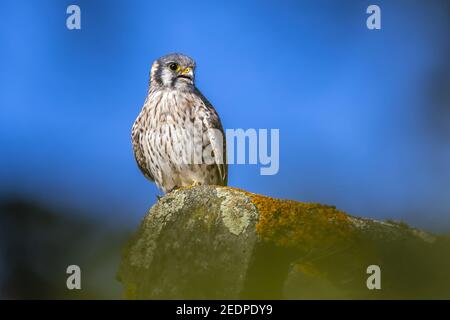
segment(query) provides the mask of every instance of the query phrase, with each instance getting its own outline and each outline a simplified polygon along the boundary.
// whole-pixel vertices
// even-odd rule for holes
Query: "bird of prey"
[[[196,65],[194,60],[186,55],[174,53],[161,57],[152,64],[148,94],[141,111],[134,123],[132,129],[132,144],[136,161],[143,174],[152,181],[165,193],[183,186],[208,184],[215,185],[227,185],[226,145],[224,133],[220,119],[215,109],[195,86],[194,79]]]

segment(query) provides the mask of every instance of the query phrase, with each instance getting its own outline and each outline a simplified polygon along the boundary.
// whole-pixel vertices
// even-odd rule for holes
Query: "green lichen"
[[[256,207],[249,201],[247,196],[235,190],[224,190],[221,188],[216,188],[217,196],[222,199],[220,210],[223,223],[232,234],[239,235],[245,231],[252,221],[256,221],[257,217]]]

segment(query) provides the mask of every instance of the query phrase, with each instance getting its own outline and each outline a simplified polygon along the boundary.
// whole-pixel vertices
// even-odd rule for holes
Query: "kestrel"
[[[180,54],[170,54],[160,58],[153,63],[151,68],[148,94],[141,111],[134,123],[132,129],[132,141],[135,158],[140,169],[147,178],[154,182],[162,191],[166,193],[183,186],[207,184],[218,185],[227,185],[226,145],[224,133],[220,119],[215,109],[195,86],[194,77],[196,65],[194,60],[187,56]]]

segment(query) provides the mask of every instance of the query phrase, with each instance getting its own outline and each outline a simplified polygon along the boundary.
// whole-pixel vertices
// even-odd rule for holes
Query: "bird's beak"
[[[186,68],[182,70],[181,75],[188,77],[191,79],[195,78],[194,77],[193,70],[191,67],[186,67]]]

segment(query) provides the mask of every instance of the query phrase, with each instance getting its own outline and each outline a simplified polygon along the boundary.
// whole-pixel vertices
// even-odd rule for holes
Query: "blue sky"
[[[280,130],[280,172],[274,176],[261,176],[256,165],[232,165],[228,184],[254,192],[277,197],[331,204],[352,214],[382,219],[391,218],[434,230],[450,230],[450,136],[435,128],[450,122],[448,99],[436,100],[433,95],[434,77],[448,64],[450,15],[446,1],[376,1],[382,12],[382,30],[370,31],[366,27],[368,1],[126,1],[97,1],[10,1],[2,4],[0,38],[0,145],[0,194],[4,197],[19,194],[56,206],[72,207],[92,216],[109,218],[111,222],[136,224],[155,201],[158,190],[142,176],[135,164],[130,141],[130,128],[145,99],[149,69],[153,60],[170,52],[183,52],[197,60],[197,85],[218,110],[225,128],[276,128]],[[70,31],[65,27],[66,9],[69,4],[79,4],[82,14],[82,30]],[[444,86],[448,85],[449,73],[444,73]]]

